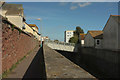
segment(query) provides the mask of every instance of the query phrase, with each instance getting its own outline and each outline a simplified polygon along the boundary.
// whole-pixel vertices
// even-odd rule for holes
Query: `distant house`
[[[37,28],[36,24],[29,24],[30,27],[34,29],[34,31],[38,32],[38,26]]]
[[[4,4],[5,2],[4,1],[0,1],[0,9]]]
[[[103,30],[104,31],[103,36],[103,48],[105,49],[116,50],[120,50],[120,15],[110,15],[110,16]]]
[[[8,20],[9,21],[17,27],[21,29],[24,27],[24,23],[25,19],[24,17],[23,8],[22,4],[10,4],[4,3],[2,6],[2,10],[1,14],[2,16],[7,18]]]
[[[37,28],[36,24],[28,24],[33,30],[33,35],[39,40],[40,40],[40,36],[38,32],[38,26]]]
[[[25,27],[23,30],[24,32],[33,34],[33,29],[29,26],[30,25],[25,22],[24,23]]]
[[[100,47],[102,43],[102,38],[101,37],[103,36],[99,36],[103,34],[103,31],[88,31],[85,37],[84,42],[84,46],[87,47],[91,47],[100,48]]]
[[[84,39],[86,34],[80,34],[81,45],[84,46]]]
[[[95,45],[95,48],[99,48],[99,49],[103,47],[103,33],[99,35],[98,34],[95,38],[94,36],[95,43],[94,47]]]
[[[49,40],[49,37],[47,36],[43,37],[42,36],[42,41]]]

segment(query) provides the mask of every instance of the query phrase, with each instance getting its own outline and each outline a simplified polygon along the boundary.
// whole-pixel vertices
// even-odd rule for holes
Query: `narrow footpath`
[[[18,64],[16,68],[11,72],[10,72],[6,78],[6,80],[9,79],[19,79],[17,78],[22,79],[23,78],[25,74],[33,60],[40,48],[38,45],[34,50],[30,52],[30,54],[26,56],[26,57],[22,62]]]
[[[96,78],[83,69],[72,62],[59,53],[57,51],[53,50],[47,46],[45,45],[44,44],[42,48],[38,47],[33,50],[20,64],[18,64],[16,68],[9,74],[8,74],[7,78],[6,78],[2,80],[10,79],[15,80],[13,79],[17,80],[15,79],[23,80],[27,78],[27,79],[30,78],[38,79],[40,78],[44,78],[49,80],[50,79],[56,78],[65,79],[67,78],[72,79],[74,78],[79,79],[83,79],[83,78],[91,80],[96,80]]]
[[[91,80],[95,80],[97,79],[86,71],[84,70],[83,69],[72,62],[59,53],[54,50],[53,50],[47,46],[45,44],[43,47],[44,55],[46,70],[46,74],[47,78],[76,78],[81,79],[79,78],[84,78],[88,79],[89,78]]]

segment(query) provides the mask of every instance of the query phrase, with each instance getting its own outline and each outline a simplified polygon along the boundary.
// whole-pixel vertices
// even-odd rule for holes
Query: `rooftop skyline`
[[[57,39],[61,41],[64,41],[64,31],[69,30],[75,30],[76,26],[80,26],[84,31],[86,34],[88,30],[102,30],[104,27],[110,15],[118,15],[118,3],[116,2],[91,2],[85,3],[77,2],[79,3],[73,2],[39,2],[16,2],[13,4],[23,4],[24,12],[27,24],[36,24],[39,28],[39,30],[41,25],[42,27],[42,32],[43,36],[49,36],[51,40]],[[35,19],[40,18],[42,19],[41,24],[39,23],[41,22]],[[40,30],[39,31],[40,33]]]

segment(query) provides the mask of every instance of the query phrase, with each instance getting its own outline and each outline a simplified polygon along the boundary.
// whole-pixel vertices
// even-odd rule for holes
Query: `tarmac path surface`
[[[37,78],[35,79],[44,78],[46,80],[46,79],[50,80],[48,79],[53,79],[57,78],[58,80],[58,78],[63,80],[64,79],[69,79],[67,80],[72,79],[72,80],[74,79],[87,80],[85,79],[90,80],[96,80],[96,78],[92,75],[77,65],[75,64],[65,57],[58,52],[52,49],[45,45],[44,44],[42,48],[38,47],[31,52],[21,63],[17,65],[17,67],[7,76],[8,77],[2,80],[8,79],[6,80],[11,79],[15,79],[15,80],[17,79],[22,80],[26,79],[25,80],[29,78],[35,78],[33,79]]]
[[[83,69],[72,62],[59,53],[57,51],[53,50],[47,46],[45,45],[44,44],[43,49],[45,62],[46,70],[46,74],[47,78],[82,78],[80,79],[84,78],[88,79],[87,78],[94,80],[96,80],[94,76],[93,76]]]

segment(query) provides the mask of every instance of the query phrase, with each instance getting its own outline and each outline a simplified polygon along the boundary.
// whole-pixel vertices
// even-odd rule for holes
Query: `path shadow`
[[[43,51],[43,47],[41,47],[34,58],[29,67],[25,73],[23,79],[21,80],[26,80],[30,79],[31,80],[38,79],[42,78],[42,79],[46,80],[46,75],[45,64]],[[24,66],[23,65],[23,67],[24,67]]]
[[[56,50],[57,52],[61,54],[72,62],[74,63],[88,72],[94,76],[98,79],[101,79],[98,77],[100,77],[97,73],[92,71],[87,67],[85,66],[87,65],[82,64],[83,62],[81,60],[81,54],[76,52],[70,52],[66,51]]]
[[[113,70],[111,69],[118,70],[118,64],[111,63],[104,60],[98,57],[97,57],[90,55],[83,54],[79,52],[79,53],[65,51],[57,50],[55,50],[64,56],[72,62],[79,66],[94,76],[98,79],[101,80],[110,80],[108,79],[113,78],[115,80],[120,78],[114,78],[119,75],[118,74],[118,73],[113,72],[115,73],[111,73],[113,74],[107,72],[106,68],[107,66],[108,70]],[[102,71],[101,70],[101,69],[106,70],[104,72]],[[102,67],[97,67],[100,65]],[[95,63],[98,62],[97,64]]]

